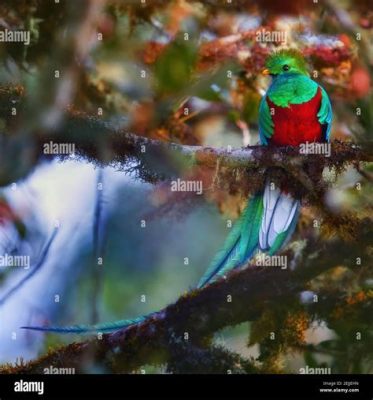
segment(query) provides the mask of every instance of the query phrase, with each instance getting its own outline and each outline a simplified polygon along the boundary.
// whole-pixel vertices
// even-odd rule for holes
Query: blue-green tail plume
[[[257,249],[259,240],[259,234],[263,212],[263,197],[261,192],[249,200],[248,204],[239,218],[235,223],[222,249],[215,256],[206,272],[200,280],[197,287],[200,288],[222,276],[227,272],[242,265],[249,260]]]
[[[132,319],[120,320],[110,323],[106,323],[94,325],[78,325],[63,327],[48,327],[26,326],[20,328],[25,329],[46,332],[65,333],[69,334],[74,333],[79,334],[92,333],[96,333],[100,332],[104,333],[111,332],[128,327],[132,325],[137,324],[142,322],[156,313],[153,313],[145,315]]]
[[[197,288],[201,288],[221,277],[232,269],[241,267],[258,251],[268,252],[270,256],[277,252],[287,243],[295,228],[299,213],[300,202],[278,188],[272,188],[268,182],[263,192],[258,193],[250,199],[246,207],[229,234],[223,247],[217,254],[199,283]],[[27,326],[22,328],[36,331],[62,333],[73,333],[80,334],[116,331],[144,321],[157,313],[153,312],[136,318],[95,325],[80,325],[64,327],[45,327]]]
[[[290,238],[296,226],[299,214],[300,204],[299,200],[294,199],[291,195],[271,185],[268,181],[264,191],[256,194],[248,203],[245,210],[235,224],[232,230],[228,236],[222,249],[217,253],[207,271],[199,282],[198,288],[204,287],[205,285],[214,281],[231,270],[243,266],[258,251],[266,252],[271,256],[284,247]]]

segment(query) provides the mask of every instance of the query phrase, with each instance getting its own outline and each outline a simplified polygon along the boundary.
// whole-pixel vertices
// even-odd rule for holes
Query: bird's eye
[[[291,68],[289,66],[285,64],[286,65],[283,65],[282,69],[284,70],[282,71],[287,71]]]

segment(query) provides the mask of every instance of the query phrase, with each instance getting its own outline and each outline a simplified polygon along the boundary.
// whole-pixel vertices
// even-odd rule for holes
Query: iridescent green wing
[[[261,101],[259,109],[259,133],[261,144],[266,145],[268,144],[268,140],[270,139],[273,134],[274,129],[274,125],[268,104],[266,100],[266,96],[264,96]]]
[[[329,97],[325,90],[320,86],[322,94],[321,104],[320,109],[317,115],[319,122],[323,125],[324,131],[324,137],[327,142],[329,142],[330,138],[330,134],[332,122],[333,115],[332,111],[332,107],[330,102]]]

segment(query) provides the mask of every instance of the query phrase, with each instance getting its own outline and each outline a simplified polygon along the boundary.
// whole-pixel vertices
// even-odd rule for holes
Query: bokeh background
[[[85,1],[5,0],[0,3],[0,29],[30,31],[30,44],[0,42],[0,248],[2,254],[28,254],[31,261],[31,268],[0,267],[0,363],[33,359],[60,344],[72,342],[72,337],[19,330],[22,325],[66,325],[102,322],[133,317],[163,308],[195,285],[226,237],[229,225],[239,214],[245,201],[245,188],[214,189],[214,171],[197,171],[205,185],[203,195],[191,193],[172,193],[167,183],[140,173],[135,160],[105,165],[114,158],[103,125],[148,138],[190,145],[239,147],[258,144],[258,104],[269,83],[268,78],[261,75],[266,56],[280,47],[294,47],[301,50],[309,62],[311,76],[325,87],[331,98],[334,114],[332,137],[343,141],[353,141],[368,149],[371,144],[373,128],[373,98],[371,87],[373,60],[373,3],[368,0],[353,1],[311,0],[274,2],[241,0],[201,1],[173,0]],[[290,328],[299,333],[299,341],[307,346],[300,350],[284,344],[276,359],[266,357],[262,338],[273,328],[269,322],[277,310],[269,310],[261,320],[227,328],[215,334],[215,342],[266,367],[263,372],[298,372],[304,365],[330,367],[334,373],[372,372],[372,321],[361,314],[347,317],[339,325],[323,320],[308,320],[303,314],[295,315]],[[353,210],[359,217],[371,215],[372,167],[361,162],[358,169],[351,165],[333,182],[324,203],[336,213]],[[352,277],[348,266],[334,265],[331,253],[330,270],[321,281],[334,287],[345,287],[345,294],[368,307],[372,300],[372,265],[363,264],[359,278]],[[76,153],[65,157],[52,157],[42,153],[42,146],[55,138],[63,142],[64,131],[70,137],[85,137],[95,150],[90,160]],[[296,245],[307,239],[316,211],[305,207],[294,240]],[[147,372],[165,372],[166,366],[144,366]],[[178,176],[195,176],[176,162]],[[363,342],[356,343],[354,333],[359,330],[365,333]],[[327,179],[333,180],[335,170],[324,173]],[[93,372],[109,372],[98,364]],[[327,232],[323,240],[332,240],[333,233]]]

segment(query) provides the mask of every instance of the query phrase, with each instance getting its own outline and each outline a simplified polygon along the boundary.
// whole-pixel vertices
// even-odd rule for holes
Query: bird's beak
[[[267,68],[263,70],[262,72],[263,76],[264,74],[265,76],[270,74],[269,68],[268,70]]]

